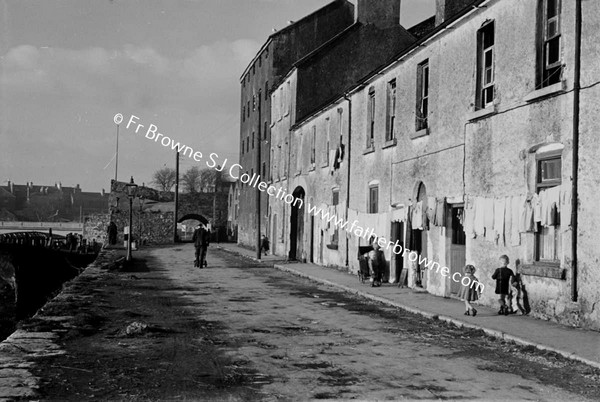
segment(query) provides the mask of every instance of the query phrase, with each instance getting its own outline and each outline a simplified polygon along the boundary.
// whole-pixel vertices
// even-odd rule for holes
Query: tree
[[[165,167],[153,173],[153,178],[152,183],[157,186],[159,191],[170,191],[175,184],[176,178],[176,173],[174,169],[169,167]]]
[[[200,185],[201,181],[202,171],[196,166],[189,169],[185,172],[181,178],[182,184],[185,190],[190,193],[196,193],[201,187]]]
[[[206,168],[201,171],[200,184],[200,188],[202,192],[214,192],[215,190],[216,182],[218,173],[215,169]]]

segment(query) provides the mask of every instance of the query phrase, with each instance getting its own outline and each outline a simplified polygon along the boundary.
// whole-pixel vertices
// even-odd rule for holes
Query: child
[[[466,310],[464,314],[469,315],[476,316],[477,311],[470,303],[470,302],[478,300],[479,296],[478,292],[473,284],[480,281],[473,275],[476,270],[473,265],[466,265],[464,269],[465,277],[468,277],[470,280],[467,286],[463,284],[458,294],[458,297],[464,300]]]
[[[382,276],[383,272],[383,253],[381,250],[376,238],[372,236],[371,241],[373,249],[364,255],[368,262],[370,270],[370,277],[371,287],[377,287],[381,286]]]
[[[261,246],[261,250],[264,251],[264,254],[266,257],[270,246],[269,241],[269,240],[264,234],[262,237]]]
[[[515,276],[512,270],[508,268],[509,259],[507,255],[503,255],[498,259],[500,259],[501,267],[496,269],[493,275],[492,274],[492,279],[496,280],[496,286],[495,293],[500,295],[499,304],[500,302],[500,309],[498,314],[502,314],[507,315],[510,313],[510,308],[506,304],[506,299],[510,292],[510,287],[511,279]]]

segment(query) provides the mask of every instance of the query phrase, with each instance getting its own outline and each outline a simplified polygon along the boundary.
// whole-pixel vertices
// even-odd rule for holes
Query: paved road
[[[96,301],[81,312],[86,330],[73,333],[65,339],[66,355],[51,358],[37,374],[46,381],[41,394],[50,399],[179,399],[272,400],[349,399],[374,400],[392,399],[559,400],[600,399],[600,377],[596,371],[553,355],[493,340],[476,331],[461,329],[356,298],[270,268],[259,267],[237,257],[212,249],[208,255],[209,268],[193,269],[193,250],[190,244],[142,251],[136,255],[145,261],[135,272],[106,274],[113,277],[80,286],[91,286]],[[123,328],[135,321],[150,325],[141,334],[128,336]]]

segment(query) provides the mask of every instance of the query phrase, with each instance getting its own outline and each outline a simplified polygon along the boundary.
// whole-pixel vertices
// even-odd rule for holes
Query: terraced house
[[[313,214],[320,209],[349,221],[358,220],[362,226],[419,254],[420,259],[415,262],[386,250],[386,279],[450,298],[457,293],[459,284],[450,278],[467,264],[473,264],[484,287],[481,303],[496,305],[492,275],[501,254],[507,254],[526,288],[532,315],[569,324],[600,329],[600,275],[598,246],[600,218],[595,197],[600,185],[600,171],[597,115],[600,101],[599,28],[600,3],[591,1],[529,0],[437,0],[435,16],[406,31],[399,25],[400,1],[358,1],[356,23],[293,65],[271,91],[271,180],[306,201],[300,209],[273,200],[269,206],[269,232],[274,253],[298,260],[358,270],[357,251],[367,241]],[[448,268],[448,276],[419,262],[426,258]],[[361,43],[377,44],[372,54]],[[356,34],[370,29],[374,36]],[[576,12],[578,2],[583,8],[582,16]]]

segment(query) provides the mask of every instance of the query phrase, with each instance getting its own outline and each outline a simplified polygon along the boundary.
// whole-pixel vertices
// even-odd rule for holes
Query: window
[[[291,98],[290,92],[291,88],[289,80],[286,85],[287,88],[286,95],[290,100]],[[292,102],[286,102],[285,105],[285,113],[286,115],[289,114],[290,110],[290,103]]]
[[[324,166],[328,166],[329,164],[330,143],[330,119],[328,116],[326,119],[326,146],[325,146],[323,158],[324,162]]]
[[[252,74],[255,75],[255,70],[256,64],[254,63],[252,67]]]
[[[476,109],[483,109],[493,104],[494,98],[494,83],[495,79],[494,64],[494,44],[495,42],[494,21],[488,23],[478,31],[478,47],[477,68],[478,72],[477,79],[477,90]]]
[[[266,121],[265,120],[264,124],[263,139],[266,140],[267,140],[268,136],[267,137],[268,133],[268,122]]]
[[[247,136],[246,141],[246,152],[249,152],[249,142],[250,144],[249,136]]]
[[[269,87],[269,83],[267,80],[265,83],[264,98],[265,101],[269,100],[268,99]]]
[[[428,59],[418,66],[417,73],[417,96],[416,119],[416,131],[428,128],[429,94],[429,68]]]
[[[244,106],[243,105],[242,114],[242,120],[244,123],[245,119],[246,111],[246,107]]]
[[[255,111],[256,109],[257,104],[256,99],[256,95],[253,95],[252,102],[252,110]]]
[[[298,144],[296,152],[295,151],[296,157],[296,172],[301,172],[302,170],[302,151],[303,139],[302,134],[303,133],[299,132],[299,137],[297,143]]]
[[[252,132],[252,149],[254,149],[255,145],[255,134],[256,133]]]
[[[269,50],[268,45],[265,49],[265,59],[268,59],[269,54]]]
[[[372,86],[368,91],[367,118],[367,124],[366,148],[372,148],[374,144],[375,120],[375,90]]]
[[[259,55],[258,58],[259,67],[263,66],[262,65],[262,55]]]
[[[311,148],[310,164],[314,167],[316,160],[316,126],[312,126]]]
[[[247,117],[251,116],[250,115],[250,101],[248,101],[247,104]]]
[[[244,154],[244,150],[245,144],[244,146],[244,141],[242,138],[241,145],[240,149],[241,151],[242,156]]]
[[[282,117],[282,116],[284,105],[283,87],[281,87],[279,91],[279,102],[278,119],[281,119]]]
[[[266,174],[266,162],[262,162],[262,173],[261,177],[266,180],[267,179]]]
[[[378,213],[378,187],[377,185],[369,186],[368,212],[369,213]]]
[[[333,245],[337,245],[339,240],[339,229],[338,225],[334,225],[334,230],[333,234],[331,238],[331,242]],[[336,207],[339,203],[339,189],[335,189],[333,190],[332,191],[332,205]]]
[[[395,138],[394,127],[395,123],[396,103],[396,80],[394,79],[388,82],[387,91],[387,101],[386,136],[385,140],[390,141]]]
[[[560,242],[560,222],[555,221],[553,225],[542,226],[538,221],[537,231],[535,234],[535,261],[544,262],[559,263],[558,253]],[[536,170],[537,170],[536,191],[539,194],[552,189],[557,190],[556,187],[561,185],[562,181],[561,177],[562,173],[562,162],[560,154],[555,152],[548,154],[543,154],[538,156]]]
[[[282,155],[283,156],[279,159],[283,161],[285,161],[286,160],[285,155],[288,150],[289,150],[287,138],[285,140],[285,147],[281,149]],[[283,178],[287,177],[287,169],[288,165],[284,162],[282,162],[283,174]]]
[[[342,109],[341,107],[337,109],[338,115],[339,133],[340,139],[340,143],[343,137],[343,107]]]
[[[560,82],[562,70],[561,57],[561,0],[540,0],[539,7],[539,14],[542,22],[538,24],[538,62],[539,66],[538,83],[538,88],[542,88]]]

